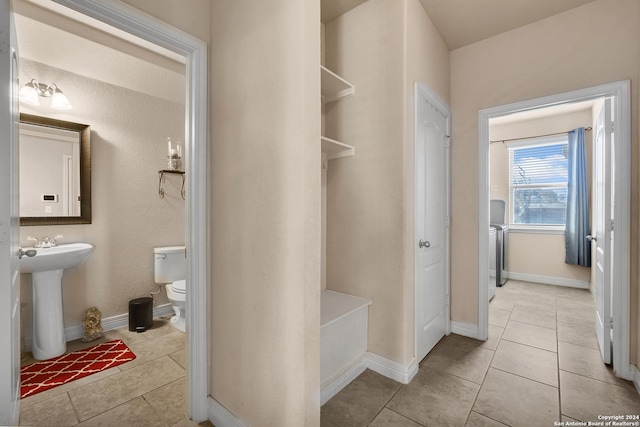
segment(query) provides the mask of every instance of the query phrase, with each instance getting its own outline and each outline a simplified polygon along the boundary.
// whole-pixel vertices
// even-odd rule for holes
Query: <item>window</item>
[[[509,164],[510,224],[514,226],[556,228],[564,227],[566,219],[568,168],[567,152],[568,148],[566,135],[556,138],[516,143],[509,146]]]

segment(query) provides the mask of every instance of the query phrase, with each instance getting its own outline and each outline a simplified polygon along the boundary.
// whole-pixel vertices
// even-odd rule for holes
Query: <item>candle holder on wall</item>
[[[172,171],[182,171],[182,150],[181,145],[175,143],[175,149],[172,143],[171,138],[167,138],[168,155],[167,156],[167,170]]]

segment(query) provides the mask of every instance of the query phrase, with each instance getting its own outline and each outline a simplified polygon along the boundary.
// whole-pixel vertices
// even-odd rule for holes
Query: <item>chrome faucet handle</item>
[[[29,241],[34,241],[34,247],[37,248],[41,247],[41,243],[40,243],[39,239],[31,236],[28,236],[27,239]]]
[[[49,237],[45,237],[42,239],[41,246],[43,248],[50,248],[51,246],[51,240]]]
[[[54,237],[52,243],[51,241],[51,246],[55,246],[59,243],[57,243],[57,239],[62,239],[64,236],[60,234]]]

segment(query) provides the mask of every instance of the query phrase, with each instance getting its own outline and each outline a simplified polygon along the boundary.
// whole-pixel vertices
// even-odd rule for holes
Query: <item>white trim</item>
[[[636,390],[640,395],[640,371],[637,366],[631,364],[629,369],[631,373],[633,385],[634,385]]]
[[[514,272],[510,271],[508,274],[508,279],[537,283],[560,286],[584,289],[590,289],[591,282],[576,279],[557,277],[547,276],[532,274]]]
[[[615,97],[616,126],[615,163],[615,182],[624,184],[617,185],[614,204],[616,223],[616,234],[613,251],[616,254],[612,268],[613,293],[612,297],[614,330],[618,331],[613,342],[613,366],[617,376],[629,380],[632,374],[629,367],[629,348],[630,333],[629,316],[630,308],[629,304],[630,234],[630,185],[623,185],[630,182],[631,120],[630,81],[626,80],[516,103],[484,109],[479,112],[478,197],[478,316],[479,339],[486,340],[488,336],[488,253],[489,201],[489,184],[488,175],[489,119],[514,113],[573,102],[585,101],[605,97]]]
[[[208,297],[210,252],[209,245],[209,190],[207,115],[208,96],[207,81],[207,43],[120,1],[114,0],[53,0],[58,3],[183,56],[186,60],[186,110],[185,119],[186,183],[186,242],[188,258],[187,280],[191,283],[187,296],[186,318],[188,327],[187,416],[197,422],[206,421],[208,414],[208,324],[209,320]]]
[[[479,339],[479,330],[478,325],[461,322],[455,321],[451,321],[451,333],[459,335],[476,339]]]
[[[558,227],[554,228],[541,226],[536,228],[530,227],[524,227],[520,225],[509,225],[509,233],[526,234],[534,234],[557,235],[565,235],[565,227],[560,228]]]
[[[360,375],[363,372],[367,369],[367,360],[365,355],[364,355],[350,367],[341,374],[321,388],[321,396],[320,405],[323,405]]]
[[[414,133],[413,137],[414,155],[417,144],[418,120],[417,116],[418,112],[418,103],[421,96],[429,103],[445,116],[447,120],[447,130],[449,139],[446,150],[446,184],[444,192],[446,208],[446,220],[447,229],[444,243],[445,247],[445,295],[445,334],[449,334],[451,330],[451,233],[450,221],[451,213],[451,136],[451,113],[449,108],[445,102],[441,99],[423,83],[419,82],[414,82],[414,110],[413,114],[414,120]],[[416,197],[417,186],[414,185],[414,192],[413,196],[414,206],[414,217],[411,236],[414,264],[413,268],[414,314],[413,322],[414,334],[414,359],[417,358],[417,348],[418,330],[416,326],[417,322],[418,310],[416,297],[417,279],[417,259],[418,257],[416,237],[416,216],[417,203],[415,203]],[[415,185],[417,165],[414,162],[414,175],[412,178]]]
[[[407,366],[371,352],[366,352],[367,368],[370,369],[386,377],[394,380],[403,384],[408,384],[416,375],[419,369],[418,361],[414,358],[412,360]]]
[[[102,319],[101,324],[105,332],[128,326],[128,321],[129,317],[128,313],[125,313]],[[68,327],[64,329],[65,341],[67,342],[83,338],[84,334],[84,328],[81,324]],[[167,303],[154,308],[153,313],[153,317],[154,319],[175,314],[171,304]],[[25,336],[24,347],[24,351],[31,351],[32,336]]]
[[[208,419],[218,427],[248,427],[237,418],[228,410],[214,399],[208,396]]]

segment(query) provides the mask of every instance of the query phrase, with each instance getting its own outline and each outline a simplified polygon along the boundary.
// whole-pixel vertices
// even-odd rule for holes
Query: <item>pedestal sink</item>
[[[38,360],[43,360],[59,356],[66,352],[66,342],[64,332],[62,297],[62,277],[64,269],[73,267],[85,261],[94,249],[92,245],[85,243],[60,244],[49,248],[38,248],[35,257],[21,257],[19,264],[20,273],[32,273],[33,297],[33,328],[32,351],[34,358]]]

